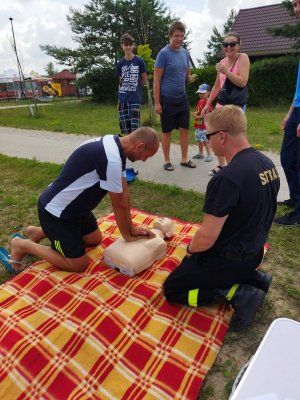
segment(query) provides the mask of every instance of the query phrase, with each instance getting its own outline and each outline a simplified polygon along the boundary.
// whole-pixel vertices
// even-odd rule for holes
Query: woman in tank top
[[[250,67],[250,63],[248,55],[240,52],[240,36],[235,32],[230,32],[224,37],[222,45],[225,57],[218,63],[216,65],[217,76],[206,105],[203,110],[201,115],[203,118],[208,111],[210,105],[218,95],[227,77],[233,84],[242,88],[246,86],[248,82]],[[213,175],[222,169],[226,164],[225,157],[216,155],[218,159],[218,165],[209,172],[210,175]],[[216,108],[223,106],[217,103]],[[245,112],[246,105],[244,109]]]

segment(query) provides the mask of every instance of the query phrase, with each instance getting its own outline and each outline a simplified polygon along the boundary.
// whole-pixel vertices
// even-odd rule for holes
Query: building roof
[[[299,52],[293,47],[294,39],[282,37],[276,37],[267,32],[267,28],[274,27],[279,27],[285,24],[293,25],[298,22],[296,17],[294,16],[280,3],[280,4],[244,9],[240,10],[231,29],[233,31],[237,32],[241,37],[241,51],[247,53],[249,57],[254,56],[269,56],[289,54]]]
[[[76,78],[76,74],[73,73],[66,69],[65,69],[60,72],[56,74],[55,73],[52,77],[53,80],[75,80]]]

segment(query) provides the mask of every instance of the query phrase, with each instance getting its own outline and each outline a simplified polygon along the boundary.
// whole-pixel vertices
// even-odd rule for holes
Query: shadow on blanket
[[[168,250],[165,258],[156,262],[152,267],[132,279],[102,264],[102,250],[119,237],[113,214],[98,220],[104,237],[102,245],[88,252],[93,261],[87,271],[82,274],[59,271],[45,262],[36,263],[1,286],[0,293],[0,398],[13,400],[18,398],[27,399],[124,399],[128,400],[145,399],[195,399],[206,374],[214,362],[226,334],[231,315],[222,304],[194,309],[167,303],[162,292],[162,283],[171,271],[178,265],[185,254],[185,248],[197,229],[196,225],[174,220],[174,237],[168,241]],[[157,216],[132,210],[133,220],[138,224],[150,227]]]

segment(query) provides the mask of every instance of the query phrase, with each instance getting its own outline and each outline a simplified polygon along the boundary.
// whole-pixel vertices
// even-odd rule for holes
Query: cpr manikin
[[[129,276],[134,276],[152,265],[156,261],[164,257],[167,250],[167,245],[163,238],[170,238],[173,234],[173,222],[167,218],[159,218],[153,223],[153,227],[151,230],[155,235],[155,237],[151,239],[143,239],[132,242],[127,242],[122,238],[117,239],[116,241],[105,249],[103,254],[105,263],[109,266],[112,267]]]

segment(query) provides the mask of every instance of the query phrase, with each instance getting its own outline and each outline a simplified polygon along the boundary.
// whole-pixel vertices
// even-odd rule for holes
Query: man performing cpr
[[[32,254],[63,270],[77,272],[81,272],[85,270],[89,262],[85,247],[94,247],[101,243],[102,237],[92,210],[97,206],[108,192],[111,200],[116,222],[123,238],[128,242],[147,237],[151,239],[154,235],[150,230],[134,226],[131,219],[130,210],[130,195],[126,180],[126,158],[133,162],[138,160],[145,161],[156,153],[159,147],[159,139],[155,129],[143,127],[133,131],[130,135],[120,138],[116,135],[108,135],[85,142],[74,151],[66,162],[61,172],[57,178],[41,195],[38,202],[38,211],[41,227],[31,226],[27,228],[28,240],[18,237],[12,238],[10,264],[15,271],[23,269],[22,260],[26,254]],[[39,244],[40,240],[46,237],[51,241],[51,247]]]
[[[232,329],[237,331],[247,328],[251,323],[271,283],[271,275],[256,270],[263,258],[265,244],[276,210],[276,201],[279,188],[279,176],[274,164],[270,159],[250,146],[246,135],[247,125],[245,114],[241,108],[228,105],[210,112],[205,119],[207,130],[207,137],[215,154],[226,158],[228,165],[212,177],[208,185],[205,198],[203,223],[196,232],[187,250],[187,254],[180,266],[171,273],[164,283],[165,296],[169,301],[197,307],[214,302],[232,304],[235,310],[231,325]]]

